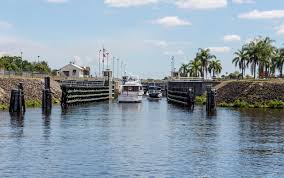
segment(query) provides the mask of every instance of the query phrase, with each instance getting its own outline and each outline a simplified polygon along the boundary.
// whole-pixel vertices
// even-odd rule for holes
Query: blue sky
[[[127,65],[127,72],[139,75],[144,78],[162,78],[170,73],[170,56],[175,56],[177,68],[181,63],[191,60],[199,48],[211,48],[212,53],[220,59],[223,65],[223,73],[237,70],[231,63],[234,51],[240,48],[243,43],[257,36],[269,36],[276,41],[276,45],[284,47],[284,1],[280,0],[151,0],[20,0],[1,0],[0,23],[0,55],[8,54],[13,55],[19,55],[22,50],[25,58],[32,61],[37,59],[38,55],[47,60],[53,68],[59,68],[75,59],[79,65],[90,65],[94,74],[98,69],[98,51],[103,46],[110,51],[111,55],[124,61]]]

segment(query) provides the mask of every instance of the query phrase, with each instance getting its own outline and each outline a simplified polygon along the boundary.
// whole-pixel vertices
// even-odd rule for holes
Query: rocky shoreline
[[[261,81],[227,81],[223,82],[218,86],[216,86],[217,92],[217,105],[225,107],[257,107],[280,108],[284,108],[284,81],[280,79],[279,80]]]
[[[42,91],[44,82],[43,79],[31,78],[5,78],[1,77],[0,80],[0,109],[4,110],[8,108],[9,103],[10,99],[10,93],[12,89],[17,88],[17,85],[21,82],[23,83],[25,96],[26,103],[28,106],[26,107],[29,107],[41,105]],[[55,81],[51,80],[51,89],[53,93],[53,101],[57,103],[60,99],[61,95],[61,91],[59,83]]]

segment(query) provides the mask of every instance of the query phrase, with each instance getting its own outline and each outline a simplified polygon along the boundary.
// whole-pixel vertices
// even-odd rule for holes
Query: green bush
[[[282,101],[276,100],[272,100],[267,103],[268,108],[284,108],[284,102]]]
[[[206,103],[206,96],[196,96],[195,100],[196,104],[201,105],[205,105]]]
[[[233,107],[242,108],[248,108],[250,106],[249,103],[248,103],[244,101],[239,100],[235,100],[233,104]]]
[[[0,110],[8,110],[9,109],[8,105],[4,104],[0,104]]]
[[[26,101],[25,104],[26,102],[26,107],[41,107],[41,101],[37,99],[33,100],[26,100]]]

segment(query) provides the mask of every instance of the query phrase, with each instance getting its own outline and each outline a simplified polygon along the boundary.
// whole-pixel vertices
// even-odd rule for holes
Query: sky
[[[110,58],[120,59],[126,66],[126,72],[137,75],[143,78],[162,78],[170,74],[171,66],[171,56],[175,56],[175,67],[178,68],[182,63],[186,63],[194,57],[199,48],[210,48],[212,53],[221,61],[223,68],[223,74],[237,70],[232,63],[235,51],[248,41],[258,36],[268,36],[275,40],[275,46],[284,47],[284,0],[0,0],[0,55],[20,55],[23,51],[23,58],[32,61],[36,61],[39,55],[41,59],[47,60],[52,68],[58,69],[72,61],[83,66],[90,66],[93,74],[98,74],[98,59],[99,51],[103,46],[110,54]]]

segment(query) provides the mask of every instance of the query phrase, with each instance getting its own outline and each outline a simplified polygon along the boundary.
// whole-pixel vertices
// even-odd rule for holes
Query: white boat
[[[129,81],[125,82],[121,89],[121,93],[118,98],[118,102],[121,103],[138,103],[142,102],[142,98],[144,93],[143,87],[139,80],[134,79],[130,78]]]

